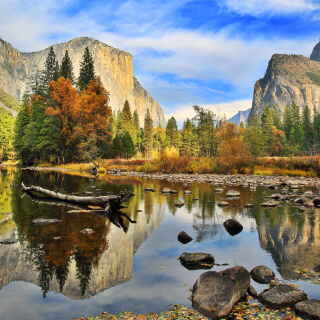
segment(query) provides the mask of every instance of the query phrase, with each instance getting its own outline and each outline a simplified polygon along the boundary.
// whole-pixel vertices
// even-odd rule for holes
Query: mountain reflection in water
[[[294,270],[299,267],[312,268],[320,259],[320,210],[316,208],[304,213],[299,213],[297,208],[285,203],[276,208],[268,209],[260,207],[262,199],[275,192],[264,188],[258,188],[254,191],[243,187],[231,187],[241,191],[240,199],[226,199],[225,191],[231,188],[227,186],[221,194],[214,193],[215,186],[211,184],[196,184],[186,186],[171,182],[112,176],[101,177],[95,180],[90,178],[53,172],[33,172],[9,168],[0,170],[0,239],[17,238],[19,242],[9,245],[0,245],[0,309],[6,317],[17,318],[14,303],[10,304],[3,295],[9,288],[19,297],[19,289],[14,289],[13,281],[21,281],[39,286],[44,299],[54,292],[69,298],[62,303],[69,310],[65,319],[88,314],[88,304],[97,314],[105,310],[117,313],[127,308],[140,313],[152,311],[157,312],[173,303],[191,304],[187,299],[189,293],[184,283],[191,287],[202,270],[192,271],[183,268],[176,259],[183,251],[211,252],[220,266],[213,267],[218,271],[229,267],[221,264],[242,265],[249,270],[259,264],[266,264],[274,270],[278,278],[296,282],[300,276]],[[125,189],[136,194],[120,212],[105,216],[92,213],[67,213],[74,207],[61,202],[31,197],[23,194],[20,187],[21,180],[26,186],[37,185],[53,190],[79,193],[90,191],[95,195],[117,194]],[[237,220],[245,227],[242,232],[232,237],[224,229],[223,222],[231,217]],[[320,299],[320,292],[305,280],[297,281],[310,297]],[[30,225],[31,221],[40,217],[63,220],[59,222],[41,226]],[[193,237],[194,241],[184,245],[177,241],[177,234],[184,229]],[[55,313],[46,313],[46,319],[54,319],[61,305],[51,298],[52,307],[56,309]],[[178,191],[177,195],[165,195],[160,192],[164,186]],[[38,305],[37,314],[44,314],[41,303],[33,298],[32,303]],[[181,209],[173,205],[180,198],[186,203]],[[220,208],[217,203],[223,200],[230,202],[228,207]],[[89,236],[80,232],[85,229],[91,229],[95,232]],[[255,203],[254,208],[243,208],[246,203]],[[154,188],[156,192],[145,192],[145,188]],[[184,195],[186,189],[193,190],[191,195]],[[261,291],[264,287],[252,283]],[[84,303],[71,302],[79,300]],[[25,319],[33,318],[26,315]]]

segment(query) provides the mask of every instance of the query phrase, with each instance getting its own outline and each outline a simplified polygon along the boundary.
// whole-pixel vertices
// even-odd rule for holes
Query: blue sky
[[[274,53],[301,54],[309,57],[320,36],[320,1],[298,0],[211,0],[203,1],[173,0],[66,0],[0,0],[0,37],[12,44],[18,50],[28,52],[40,50],[53,44],[63,42],[79,36],[88,36],[99,40],[111,46],[130,52],[134,59],[134,74],[142,85],[160,104],[167,118],[174,115],[179,123],[188,116],[193,117],[192,105],[197,104],[212,110],[221,117],[225,114],[228,118],[240,110],[245,110],[251,106],[254,84],[257,79],[263,77],[269,60]]]

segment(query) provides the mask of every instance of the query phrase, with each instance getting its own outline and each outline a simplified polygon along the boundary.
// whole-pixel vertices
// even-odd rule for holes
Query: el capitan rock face
[[[160,123],[165,127],[165,121],[163,112],[158,102],[154,100],[140,84],[133,74],[133,69],[132,54],[109,46],[92,38],[80,37],[61,44],[56,44],[52,46],[59,62],[61,62],[66,50],[68,51],[73,64],[75,76],[79,75],[80,64],[85,48],[88,47],[93,57],[94,61],[95,73],[101,77],[102,82],[106,89],[110,94],[110,105],[113,110],[118,110],[123,108],[125,100],[129,101],[132,113],[137,109],[141,125],[148,107],[155,126]],[[30,76],[34,74],[37,70],[43,70],[46,58],[48,57],[49,48],[37,52],[27,53],[22,53],[12,47],[11,45],[0,38],[0,87],[5,91],[17,99],[21,100],[28,87]]]
[[[277,105],[282,113],[285,107],[293,101],[299,106],[301,111],[304,106],[308,105],[313,114],[314,105],[319,111],[320,93],[320,62],[311,60],[309,58],[299,55],[274,54],[268,64],[265,76],[257,81],[254,87],[253,102],[250,117],[256,112],[260,117],[267,105]]]

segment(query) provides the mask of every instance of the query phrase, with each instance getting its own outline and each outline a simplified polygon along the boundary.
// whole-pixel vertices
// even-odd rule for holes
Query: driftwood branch
[[[36,186],[26,187],[23,183],[21,183],[23,191],[28,193],[32,192],[36,192],[45,196],[51,199],[54,199],[71,203],[75,203],[81,205],[89,205],[100,206],[105,208],[109,206],[111,210],[119,208],[123,202],[127,201],[130,197],[134,195],[134,192],[127,195],[125,193],[121,193],[118,195],[101,196],[97,197],[79,196],[64,194],[46,189]]]

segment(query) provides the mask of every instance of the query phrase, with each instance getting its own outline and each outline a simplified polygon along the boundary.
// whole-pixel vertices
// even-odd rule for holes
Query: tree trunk
[[[21,183],[23,191],[28,192],[36,192],[46,196],[52,199],[55,199],[67,202],[79,204],[84,205],[88,205],[101,206],[105,208],[108,206],[112,209],[118,209],[122,203],[128,200],[132,196],[136,194],[131,193],[126,196],[125,192],[118,195],[114,195],[95,197],[91,197],[79,196],[64,194],[46,189],[36,186],[26,187],[23,183]]]

